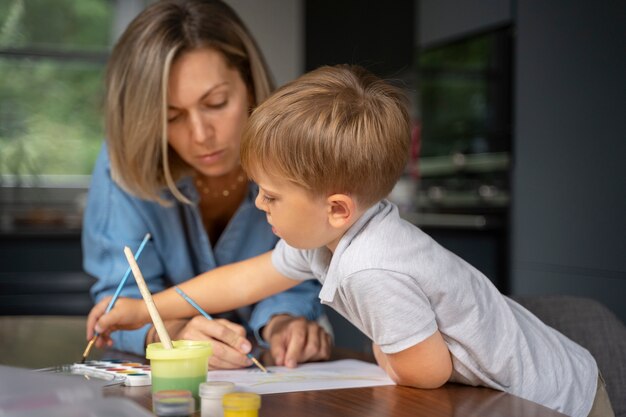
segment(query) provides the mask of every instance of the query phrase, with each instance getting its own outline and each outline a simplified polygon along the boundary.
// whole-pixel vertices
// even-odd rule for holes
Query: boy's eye
[[[263,195],[263,202],[268,204],[274,202],[275,200],[275,198],[265,195]]]

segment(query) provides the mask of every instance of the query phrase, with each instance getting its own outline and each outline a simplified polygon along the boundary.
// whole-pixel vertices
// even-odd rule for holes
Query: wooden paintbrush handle
[[[151,318],[156,331],[163,345],[167,349],[172,349],[173,347],[171,340],[154,302],[151,294],[146,284],[142,274],[134,258],[134,256],[130,248],[127,246],[123,249],[132,271]]]

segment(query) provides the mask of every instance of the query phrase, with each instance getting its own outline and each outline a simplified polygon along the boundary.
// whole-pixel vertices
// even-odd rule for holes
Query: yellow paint
[[[222,401],[224,412],[224,417],[258,417],[258,411],[261,405],[261,396],[255,393],[239,392],[224,394]]]

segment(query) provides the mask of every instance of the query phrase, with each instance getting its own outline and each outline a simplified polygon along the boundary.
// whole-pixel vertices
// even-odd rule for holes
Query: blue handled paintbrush
[[[123,288],[131,272],[131,267],[129,266],[125,273],[116,290],[105,311],[105,314],[109,312],[113,307]],[[92,348],[99,336],[99,333],[95,333],[91,340],[89,342],[83,354],[82,358],[81,363],[84,363]],[[135,260],[138,259],[145,246],[152,236],[147,232],[139,247],[135,256]]]
[[[193,307],[202,315],[209,320],[213,320],[213,318],[206,312],[192,299],[177,286],[175,286],[176,292],[180,295]],[[265,373],[268,373],[267,369],[249,352],[246,356],[262,371]]]

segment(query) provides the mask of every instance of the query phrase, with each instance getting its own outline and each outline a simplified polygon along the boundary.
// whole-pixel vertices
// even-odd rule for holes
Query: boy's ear
[[[332,227],[339,228],[345,227],[346,225],[351,223],[356,213],[357,207],[353,198],[345,194],[334,194],[326,198],[328,209],[328,219],[329,223]]]

